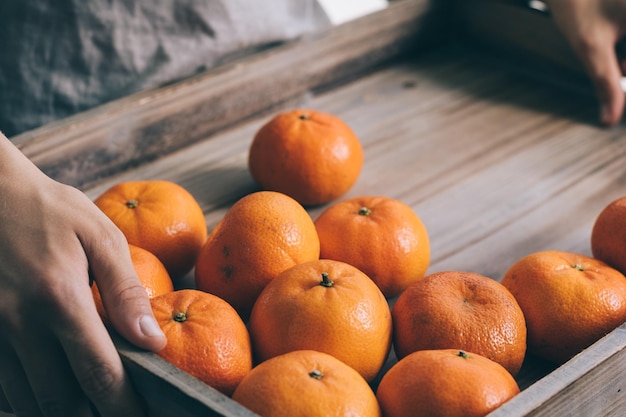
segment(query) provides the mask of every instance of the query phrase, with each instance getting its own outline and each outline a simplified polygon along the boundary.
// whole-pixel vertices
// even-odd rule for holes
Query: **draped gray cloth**
[[[0,0],[0,130],[10,137],[14,135],[129,94],[184,78],[228,60],[327,26],[329,21],[315,0]]]

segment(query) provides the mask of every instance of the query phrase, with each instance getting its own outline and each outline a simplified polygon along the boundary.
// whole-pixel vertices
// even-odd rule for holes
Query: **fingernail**
[[[142,316],[139,322],[141,331],[145,336],[152,337],[164,337],[164,334],[156,321],[153,317],[145,315],[147,316]]]

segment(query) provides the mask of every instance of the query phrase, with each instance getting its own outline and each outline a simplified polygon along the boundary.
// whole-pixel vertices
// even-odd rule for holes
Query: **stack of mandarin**
[[[405,202],[385,196],[345,196],[357,182],[364,163],[364,152],[358,137],[345,122],[333,115],[310,109],[298,109],[276,115],[260,128],[250,144],[247,168],[260,189],[238,199],[208,235],[203,211],[197,199],[177,183],[156,180],[120,182],[94,201],[125,234],[136,271],[150,298],[156,316],[169,341],[159,356],[262,416],[484,416],[521,392],[515,378],[529,353],[561,365],[626,320],[626,197],[610,204],[598,217],[591,238],[593,257],[554,250],[525,254],[499,280],[468,271],[442,271],[428,274],[430,247],[428,231],[417,213]],[[108,318],[96,284],[92,287],[97,310],[106,322]],[[196,288],[182,288],[179,284],[183,276],[192,275]],[[308,209],[324,206],[315,220]]]

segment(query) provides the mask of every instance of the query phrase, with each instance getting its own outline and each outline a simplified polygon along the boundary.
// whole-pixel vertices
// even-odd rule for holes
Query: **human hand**
[[[112,325],[124,337],[141,348],[157,351],[164,347],[166,341],[153,316],[149,300],[134,270],[125,238],[107,217],[80,191],[52,180],[41,172],[0,133],[0,410],[13,412],[18,416],[93,416],[92,405],[102,417],[144,416],[141,402],[133,389],[117,352],[96,310],[89,284],[89,271],[97,282]]]
[[[626,0],[546,0],[556,24],[569,42],[582,62],[592,81],[600,106],[600,121],[607,126],[614,125],[620,121],[624,110],[625,97],[620,83],[622,76],[622,63],[620,63],[615,49],[618,42],[626,33]]]

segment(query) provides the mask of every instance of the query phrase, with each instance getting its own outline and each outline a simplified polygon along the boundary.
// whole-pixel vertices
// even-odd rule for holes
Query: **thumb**
[[[625,96],[621,86],[621,80],[622,76],[616,53],[614,47],[615,42],[610,39],[605,39],[602,41],[598,41],[592,44],[587,44],[583,51],[579,49],[577,52],[586,68],[594,87],[595,93],[599,102],[600,110],[600,119],[601,123],[608,126],[613,125],[619,122],[622,116],[624,109]]]
[[[128,243],[120,232],[114,234],[113,238],[105,244],[106,239],[102,239],[94,246],[84,244],[91,270],[100,292],[105,309],[113,327],[125,338],[130,342],[139,347],[156,352],[162,349],[166,343],[166,338],[154,317],[149,298],[135,271],[130,255]]]

